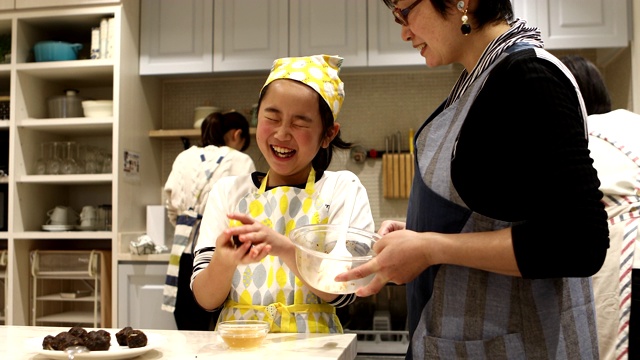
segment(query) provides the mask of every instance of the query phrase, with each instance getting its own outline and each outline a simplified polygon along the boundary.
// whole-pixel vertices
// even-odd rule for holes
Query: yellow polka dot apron
[[[271,325],[270,332],[327,333],[343,333],[342,328],[333,306],[325,303],[303,284],[280,258],[273,256],[267,256],[258,263],[238,266],[233,276],[230,294],[220,314],[219,321],[239,319],[254,319],[268,321]],[[258,191],[249,194],[240,201],[236,210],[249,215],[285,236],[295,227],[308,224],[328,223],[328,210],[324,202],[315,191],[315,171],[311,169],[304,189],[282,185],[266,191],[268,173],[262,181]]]

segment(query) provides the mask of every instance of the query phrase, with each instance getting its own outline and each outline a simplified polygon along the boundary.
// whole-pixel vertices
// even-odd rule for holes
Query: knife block
[[[408,199],[410,192],[415,169],[414,159],[414,155],[410,153],[384,153],[382,159],[383,165],[382,167],[383,197],[390,199]]]

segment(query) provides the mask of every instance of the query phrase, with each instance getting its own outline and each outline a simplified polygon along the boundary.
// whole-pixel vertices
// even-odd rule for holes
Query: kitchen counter
[[[158,343],[157,347],[135,358],[136,360],[183,359],[275,359],[279,360],[296,359],[330,359],[351,360],[356,357],[356,334],[310,334],[270,333],[260,347],[254,350],[236,351],[228,350],[222,341],[215,332],[197,331],[153,330],[142,330],[149,335],[150,345],[152,340]],[[0,358],[13,360],[24,359],[43,360],[48,358],[38,353],[41,348],[42,339],[47,335],[55,335],[62,331],[68,331],[68,327],[1,326],[0,326]],[[100,353],[100,359],[109,359],[106,352],[96,352],[86,354],[77,354],[76,359],[92,359],[91,354]],[[115,333],[120,329],[104,329],[112,334],[112,344],[115,340]]]

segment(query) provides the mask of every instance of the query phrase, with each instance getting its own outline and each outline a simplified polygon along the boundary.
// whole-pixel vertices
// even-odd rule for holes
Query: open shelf
[[[86,184],[109,184],[113,179],[113,174],[71,174],[69,175],[30,175],[16,176],[16,183],[31,183],[35,184],[39,183],[46,184],[71,185]]]
[[[201,135],[200,129],[191,128],[193,129],[165,129],[153,130],[149,131],[149,137],[152,138],[168,139],[173,138],[180,138],[184,137],[189,138],[199,138]],[[250,127],[249,132],[251,135],[255,135],[256,131],[256,127]]]
[[[84,118],[44,119],[27,119],[18,121],[16,125],[20,128],[27,128],[53,134],[60,134],[73,136],[84,135],[90,136],[95,135],[110,135],[113,129],[113,118]]]
[[[38,296],[35,300],[42,301],[59,301],[82,302],[93,302],[100,298],[100,295],[95,296],[92,294],[88,296],[73,298],[65,298],[63,297],[59,294],[51,294],[47,295]]]
[[[94,313],[90,311],[67,311],[69,312],[60,313],[38,317],[36,319],[37,322],[42,323],[74,323],[94,324]]]

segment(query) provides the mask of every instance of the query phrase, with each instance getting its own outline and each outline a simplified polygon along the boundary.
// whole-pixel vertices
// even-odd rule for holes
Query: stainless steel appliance
[[[409,343],[407,324],[407,311],[405,285],[388,284],[377,294],[369,297],[359,298],[346,309],[339,309],[339,315],[346,333],[356,333],[358,337],[357,347],[358,349],[357,360],[365,360],[374,359],[378,360],[391,359],[404,359]]]

